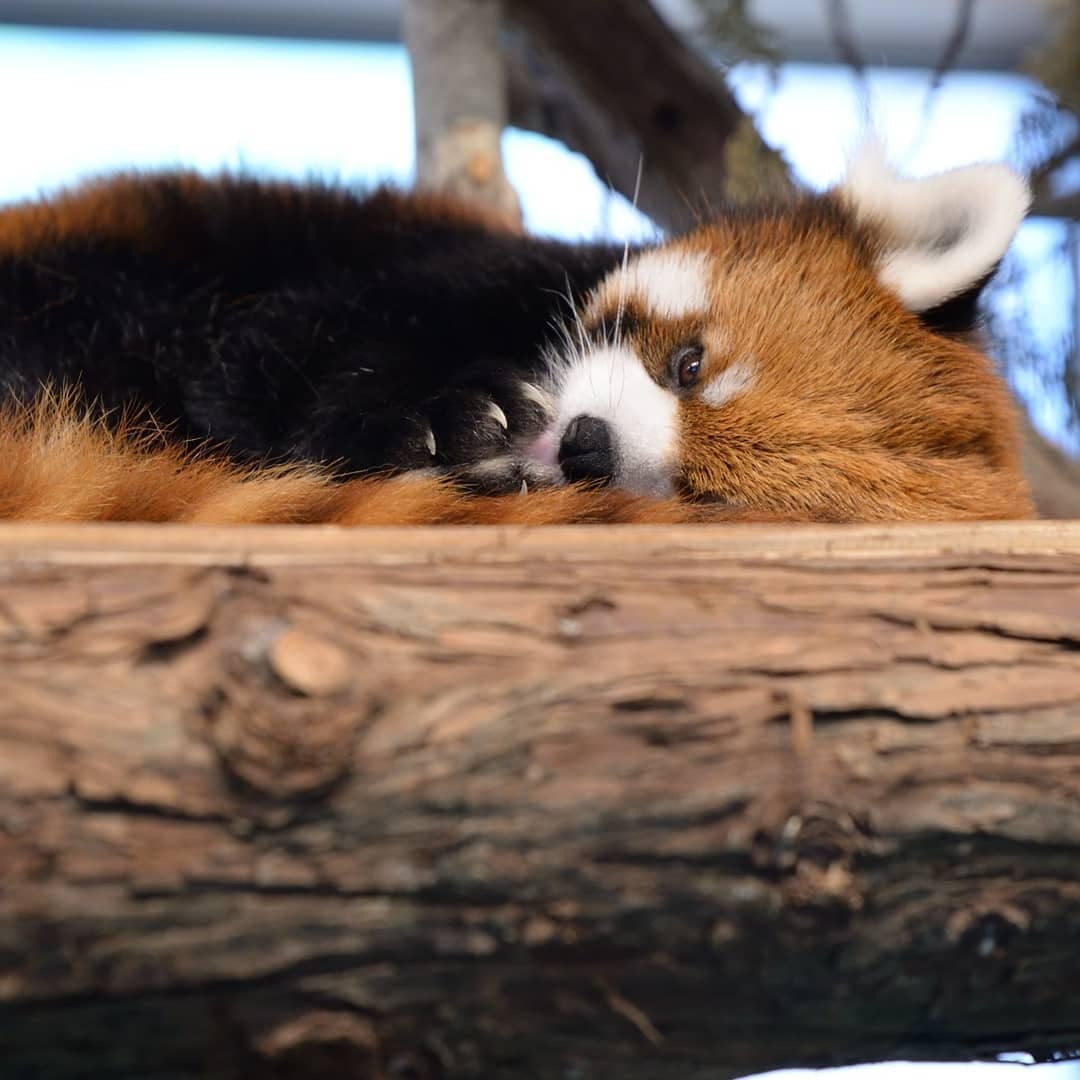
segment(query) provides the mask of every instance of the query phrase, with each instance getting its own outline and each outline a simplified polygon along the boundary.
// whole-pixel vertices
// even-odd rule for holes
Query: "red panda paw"
[[[444,467],[471,466],[510,454],[517,445],[539,433],[548,417],[542,398],[532,386],[515,378],[494,376],[484,379],[483,383],[454,386],[427,400],[421,408],[428,421],[435,448],[433,464]]]
[[[458,487],[468,494],[486,496],[525,493],[562,485],[564,481],[559,468],[528,459],[517,453],[508,453],[480,461],[455,471],[450,474]]]

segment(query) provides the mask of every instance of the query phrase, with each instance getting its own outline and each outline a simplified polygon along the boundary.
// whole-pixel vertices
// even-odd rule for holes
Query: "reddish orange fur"
[[[596,489],[577,485],[532,491],[526,495],[476,496],[465,494],[447,480],[425,474],[340,480],[317,466],[242,467],[212,454],[188,452],[145,428],[130,423],[115,430],[87,416],[74,395],[43,395],[29,410],[11,406],[0,411],[0,520],[70,522],[129,521],[207,524],[314,523],[352,525],[471,524],[678,523],[713,521],[903,520],[1016,517],[1028,506],[1019,475],[958,467],[966,475],[963,488],[951,488],[946,479],[959,471],[946,460],[939,470],[928,461],[925,483],[914,487],[910,470],[896,469],[896,494],[875,504],[863,500],[848,507],[807,509],[798,497],[762,493],[760,504],[740,507],[637,496],[612,488]],[[866,466],[885,478],[889,463],[872,461]]]
[[[175,172],[153,184],[147,184],[144,176],[134,172],[106,176],[39,198],[4,207],[0,217],[0,252],[15,255],[31,254],[52,238],[88,235],[135,245],[160,243],[160,224],[153,201],[171,192],[195,206],[210,199],[233,180],[228,176],[209,178],[193,172]],[[368,198],[387,206],[387,215],[399,219],[456,221],[479,224],[496,231],[513,231],[501,217],[478,206],[434,192],[408,193],[386,188],[373,192]],[[290,183],[265,180],[259,185],[264,197],[271,196],[282,208],[304,202],[309,196],[304,188]]]
[[[332,523],[350,525],[463,524],[542,524],[602,522],[674,522],[698,520],[700,510],[676,500],[653,501],[617,491],[567,487],[518,495],[482,497],[464,495],[448,481],[428,476],[377,477],[340,481],[324,470],[309,466],[243,468],[216,456],[190,453],[130,424],[116,432],[85,415],[72,396],[43,396],[29,411],[10,407],[0,412],[0,519],[30,521],[137,521],[215,524],[262,523]]]

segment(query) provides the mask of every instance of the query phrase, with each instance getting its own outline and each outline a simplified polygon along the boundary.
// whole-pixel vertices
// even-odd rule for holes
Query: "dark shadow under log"
[[[1038,524],[977,527],[397,530],[4,527],[0,537],[0,1061],[8,1078],[510,1077],[723,1078],[783,1065],[898,1058],[966,1059],[1012,1049],[1046,1056],[1080,1046],[1080,651],[1080,526]]]

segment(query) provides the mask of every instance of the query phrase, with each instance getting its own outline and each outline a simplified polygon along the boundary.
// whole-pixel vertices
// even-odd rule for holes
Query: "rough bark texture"
[[[0,531],[0,1054],[5,1077],[216,1078],[305,1076],[719,1078],[791,1063],[837,1063],[889,1057],[964,1058],[1013,1049],[1044,1055],[1080,1045],[1080,651],[1080,527],[1036,524],[947,528],[660,528],[509,530],[184,529],[180,527],[6,528]]]
[[[517,197],[504,172],[499,141],[507,121],[506,80],[498,42],[502,13],[502,0],[407,0],[404,6],[404,34],[412,65],[415,108],[418,186],[443,192],[483,205],[512,226],[521,227],[521,213]]]

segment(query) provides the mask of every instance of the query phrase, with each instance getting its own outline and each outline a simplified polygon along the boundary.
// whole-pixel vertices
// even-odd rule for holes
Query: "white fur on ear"
[[[858,151],[837,193],[855,212],[858,219],[881,230],[884,244],[878,271],[881,282],[897,293],[909,311],[924,312],[973,286],[993,270],[1006,251],[1031,202],[1027,181],[1003,164],[984,164],[967,166],[922,179],[901,178],[889,165],[879,142],[868,139]]]

